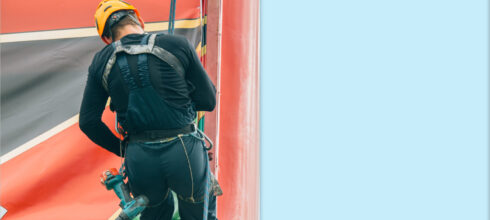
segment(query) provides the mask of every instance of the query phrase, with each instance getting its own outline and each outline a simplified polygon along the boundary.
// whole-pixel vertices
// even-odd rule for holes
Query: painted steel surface
[[[90,27],[95,27],[94,15],[95,9],[101,0],[85,0],[81,1],[59,0],[34,1],[22,2],[14,0],[2,0],[0,9],[1,33],[8,33],[60,29]],[[167,21],[169,16],[169,11],[170,5],[168,1],[138,0],[127,0],[139,10],[145,23],[148,22]],[[199,17],[199,1],[195,0],[179,0],[176,9],[176,20],[194,18]]]
[[[207,33],[209,46],[197,49],[207,55],[206,64],[210,78],[218,85],[219,112],[206,113],[205,131],[217,144],[214,162],[219,161],[217,173],[225,194],[218,199],[218,214],[221,219],[258,219],[259,213],[259,110],[258,15],[259,10],[258,1],[232,1],[224,2],[213,0],[205,3],[212,14],[210,19],[217,19],[207,25],[213,30]],[[2,205],[10,210],[4,219],[104,219],[99,216],[111,216],[117,208],[117,198],[98,184],[99,173],[110,167],[118,167],[119,159],[89,141],[75,124],[15,158],[0,165],[2,180],[0,191]],[[77,114],[84,83],[86,70],[93,54],[103,44],[95,37],[54,40],[2,43],[2,146],[9,131],[12,138],[7,148],[2,149],[2,154],[72,116]],[[93,11],[99,0],[78,2],[76,6],[72,1],[54,0],[21,4],[11,0],[4,0],[1,7],[2,33],[61,29],[93,26]],[[145,21],[161,21],[168,19],[168,2],[153,3],[149,0],[131,1],[140,11]],[[196,18],[199,12],[199,1],[178,1],[175,19]],[[195,40],[200,38],[198,29],[175,30],[177,34],[183,34],[198,46]],[[28,119],[35,109],[45,109],[44,115]],[[109,127],[113,128],[113,115],[107,114],[103,117]],[[65,79],[72,74],[77,75],[71,80]],[[23,124],[15,127],[15,120]],[[218,32],[222,24],[222,36]],[[78,50],[78,54],[68,55]],[[77,60],[72,63],[66,60]],[[35,18],[36,22],[28,22]],[[16,129],[8,131],[9,127]],[[220,6],[223,12],[221,17]]]
[[[93,18],[93,12],[99,0],[76,2],[65,0],[51,0],[26,4],[15,1],[2,1],[1,14],[1,33],[13,36],[27,34],[13,32],[27,32],[29,40],[16,41],[12,39],[1,45],[2,61],[1,69],[2,97],[1,113],[2,156],[22,144],[39,138],[42,132],[46,138],[9,160],[2,160],[0,167],[1,178],[0,197],[1,205],[9,210],[4,219],[8,220],[27,219],[108,219],[117,209],[118,200],[114,194],[105,190],[99,183],[99,176],[102,171],[111,167],[119,167],[120,159],[94,144],[79,130],[77,120],[70,120],[67,129],[59,129],[54,132],[43,133],[78,113],[89,64],[95,52],[104,45],[96,35],[76,37],[71,36],[66,39],[61,39],[57,36],[52,36],[55,40],[50,40],[45,35],[41,41],[31,37],[41,30],[75,30],[80,27],[91,27],[95,30]],[[168,17],[168,5],[165,1],[157,3],[143,0],[133,0],[133,4],[140,9],[146,21],[165,21]],[[176,12],[176,19],[196,19],[199,15],[199,1],[179,1]],[[182,28],[176,23],[176,34],[185,36],[197,47],[201,38],[200,27],[188,27]],[[105,112],[104,121],[111,129],[114,125],[113,115]],[[213,126],[212,120],[206,124]]]
[[[99,175],[106,169],[119,166],[120,160],[111,153],[92,143],[79,129],[77,123],[19,156],[12,159],[0,166],[0,170],[2,182],[0,189],[0,204],[8,210],[4,220],[61,219],[78,219],[82,220],[95,219],[105,219],[112,215],[118,208],[118,199],[114,193],[108,191],[99,183]],[[114,117],[107,109],[103,117],[105,123],[113,124]]]
[[[218,198],[218,218],[229,220],[252,220],[259,219],[259,0],[249,1],[223,1],[221,68],[221,77],[219,127],[219,178],[224,192],[223,196]]]

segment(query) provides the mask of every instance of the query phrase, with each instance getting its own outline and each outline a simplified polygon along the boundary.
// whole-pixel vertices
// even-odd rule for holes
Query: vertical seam
[[[191,166],[190,161],[187,150],[186,151],[185,145],[182,139],[183,134],[179,134],[178,136],[182,144],[182,146],[184,150],[188,164],[190,173],[191,183],[191,194],[190,198],[193,203],[194,200],[194,196],[193,198],[194,192],[194,184],[192,170]]]

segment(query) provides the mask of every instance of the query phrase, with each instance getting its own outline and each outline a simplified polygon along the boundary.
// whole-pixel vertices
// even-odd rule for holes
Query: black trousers
[[[168,142],[160,143],[150,142],[129,142],[126,152],[125,161],[128,177],[130,189],[134,196],[143,195],[147,196],[149,200],[149,206],[142,212],[140,220],[171,220],[174,209],[174,203],[171,189],[177,194],[178,198],[179,213],[182,220],[199,220],[203,219],[203,213],[206,178],[206,159],[204,146],[204,142],[196,136],[199,135],[195,133],[190,135],[180,137]],[[210,192],[208,214],[208,220],[216,220],[216,198]]]

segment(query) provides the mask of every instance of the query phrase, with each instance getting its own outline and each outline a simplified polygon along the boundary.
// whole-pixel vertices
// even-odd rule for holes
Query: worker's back
[[[215,89],[211,81],[203,79],[206,73],[191,46],[185,38],[177,36],[160,34],[155,36],[154,42],[154,46],[162,49],[171,54],[176,62],[166,62],[151,53],[142,53],[146,60],[139,66],[148,66],[147,73],[141,71],[142,67],[138,67],[138,54],[128,54],[123,51],[116,54],[117,60],[126,59],[129,67],[129,77],[126,81],[121,69],[120,61],[110,61],[115,49],[116,42],[108,45],[96,55],[89,69],[90,74],[99,85],[107,84],[106,88],[111,99],[111,109],[118,113],[118,120],[127,132],[139,132],[143,130],[176,129],[191,124],[196,117],[196,110],[213,110],[215,103],[215,94],[210,94],[210,88]],[[146,44],[141,42],[146,34],[131,34],[125,36],[119,41],[121,46],[126,46]],[[137,98],[133,98],[134,104],[129,106],[129,110],[136,113],[128,117],[128,103],[131,85],[135,85],[138,88],[148,86],[144,95],[132,96]],[[143,86],[146,77],[149,81],[149,85]],[[130,126],[126,123],[128,119],[132,121]],[[180,72],[176,65],[181,67]],[[134,84],[127,80],[133,80]],[[150,90],[156,93],[147,92]]]

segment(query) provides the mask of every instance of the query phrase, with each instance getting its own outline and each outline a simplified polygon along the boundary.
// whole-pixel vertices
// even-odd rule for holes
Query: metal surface
[[[101,0],[87,0],[74,2],[69,0],[51,0],[20,2],[16,0],[2,0],[0,10],[0,19],[1,23],[0,28],[0,33],[8,33],[60,29],[90,27],[94,26],[94,16],[95,8]],[[167,21],[169,17],[169,7],[170,5],[168,1],[143,0],[133,0],[129,2],[135,6],[139,11],[145,23],[150,22],[163,21]],[[199,1],[195,0],[180,0],[179,5],[175,13],[175,20],[197,18],[199,14]],[[96,33],[95,27],[94,32]]]
[[[208,73],[218,89],[218,106],[214,112],[206,114],[205,131],[216,145],[213,149],[217,151],[214,162],[218,161],[218,178],[225,194],[218,198],[218,215],[220,219],[240,219],[253,220],[259,218],[259,47],[259,0],[245,1],[230,1],[212,0],[206,3],[208,16],[207,28],[206,63]],[[119,159],[91,142],[83,135],[76,124],[19,156],[1,165],[2,183],[0,193],[2,203],[10,212],[5,216],[17,219],[34,219],[73,218],[72,213],[79,213],[83,208],[92,210],[76,217],[83,219],[102,219],[111,215],[117,202],[112,194],[105,194],[96,179],[101,170],[119,163]],[[98,37],[2,44],[2,147],[7,134],[25,142],[37,135],[22,131],[33,130],[42,123],[41,132],[77,113],[89,63],[97,47],[102,46]],[[100,0],[86,1],[70,14],[66,14],[73,5],[67,3],[63,11],[38,10],[38,1],[24,7],[12,0],[6,0],[2,2],[2,33],[93,26],[93,8]],[[132,1],[147,21],[166,20],[168,14],[162,14],[162,8],[168,7],[168,2],[151,4],[150,0]],[[176,13],[176,19],[198,14],[199,1],[180,1]],[[200,33],[194,29],[184,30],[175,29],[176,34],[184,33],[188,39],[198,39]],[[5,129],[15,128],[15,122],[33,121],[10,132]],[[105,114],[104,119],[108,125],[114,124],[113,115]],[[50,9],[65,0],[56,1],[50,0],[45,7]],[[46,114],[30,118],[37,108]],[[28,179],[21,174],[36,170]],[[30,16],[38,18],[37,22],[29,22]],[[51,118],[50,115],[64,115],[59,119]],[[181,6],[192,10],[180,11]],[[44,125],[43,120],[54,125]],[[49,179],[57,179],[54,185]],[[72,54],[72,50],[83,52]],[[25,10],[15,10],[22,6]],[[53,52],[52,47],[60,48]],[[15,67],[8,65],[15,62]],[[28,16],[27,20],[19,19]],[[15,143],[7,146],[15,147]],[[24,117],[16,116],[23,113]],[[74,77],[74,81],[67,80]]]
[[[119,158],[92,143],[80,130],[77,123],[73,122],[48,138],[0,165],[0,172],[2,176],[2,187],[0,187],[0,202],[9,212],[5,215],[5,219],[27,220],[34,219],[106,219],[116,211],[117,201],[114,195],[103,190],[98,181],[98,172],[121,163]],[[88,66],[95,52],[103,46],[97,35],[93,37],[47,40],[36,40],[17,42],[1,43],[1,84],[2,94],[1,116],[2,154],[31,139],[78,113],[83,89],[87,75]],[[11,0],[2,1],[1,14],[1,33],[8,33],[29,31],[35,36],[35,31],[85,27],[93,26],[93,11],[99,0],[82,1],[75,4],[68,0],[50,0],[39,2],[35,1],[24,4]],[[162,15],[162,8],[168,8],[167,2],[156,2],[148,0],[137,0],[132,1],[144,16],[145,21],[160,21],[168,19],[168,13]],[[198,17],[198,1],[180,1],[176,14],[176,19],[194,19]],[[175,34],[184,35],[197,47],[201,38],[199,28],[181,29],[176,25]],[[103,119],[111,128],[114,123],[114,115],[106,110]]]
[[[221,52],[220,96],[219,133],[219,179],[224,192],[223,196],[218,198],[218,215],[219,219],[236,220],[252,220],[259,219],[259,139],[259,0],[249,1],[223,1]]]

